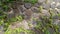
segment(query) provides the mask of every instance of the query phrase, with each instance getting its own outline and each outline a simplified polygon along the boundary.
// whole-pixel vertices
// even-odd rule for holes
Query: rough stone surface
[[[51,34],[53,34],[54,30],[53,28],[48,28],[48,29],[50,33]]]
[[[31,10],[35,13],[39,13],[40,10],[36,7],[32,7]]]
[[[52,19],[60,19],[60,16],[56,15],[52,17],[54,18]]]
[[[58,25],[59,25],[60,21],[60,20],[56,19],[54,19],[53,24]]]
[[[0,34],[4,34],[3,27],[4,26],[0,26]]]
[[[25,5],[20,5],[22,6],[18,7],[22,14],[26,9],[24,6]]]
[[[33,13],[32,16],[34,18],[39,18],[40,14],[38,13]]]
[[[58,5],[57,8],[60,9],[60,5]]]
[[[42,3],[46,1],[47,0],[38,0],[38,3]]]
[[[33,5],[36,7],[39,8],[42,3],[37,3]]]
[[[49,9],[50,8],[50,4],[49,3],[45,4],[47,3],[43,3],[43,5],[42,5],[44,9]]]
[[[30,19],[32,14],[33,14],[32,10],[30,9],[28,9],[24,11],[25,19]]]
[[[52,3],[54,1],[52,0],[47,0],[48,3]]]
[[[54,8],[52,9],[56,8],[56,3],[54,2],[51,3],[51,8]]]
[[[20,32],[20,34],[26,34],[24,32]]]
[[[30,3],[26,3],[25,2],[24,7],[28,9],[32,7],[32,4]]]
[[[43,9],[41,12],[44,16],[50,17],[50,13],[46,10]]]
[[[15,17],[13,10],[10,11],[6,14],[8,15],[7,18],[9,19]]]
[[[20,21],[13,23],[15,24],[10,25],[9,28],[11,29],[20,28],[18,27],[23,27],[25,29],[29,29],[28,22],[25,20],[21,21],[23,22],[18,22]]]
[[[56,9],[58,8],[54,9],[60,14],[60,9]]]
[[[55,2],[60,2],[60,0],[52,0]]]

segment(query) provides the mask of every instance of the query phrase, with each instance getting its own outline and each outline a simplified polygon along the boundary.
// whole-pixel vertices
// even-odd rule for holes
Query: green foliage
[[[20,21],[20,23],[23,19],[22,16],[16,16],[15,18],[11,18],[6,21],[5,20],[4,27],[5,32],[6,31],[10,24],[16,22],[16,21]]]
[[[40,12],[44,9],[43,8],[41,5],[39,8]]]
[[[27,34],[31,34],[34,33],[34,32],[30,30],[26,30],[20,27],[21,28],[12,29],[7,28],[9,29],[4,33],[7,34],[14,34],[12,33],[16,34],[20,34],[22,32]]]
[[[24,2],[35,4],[38,0],[24,0]]]

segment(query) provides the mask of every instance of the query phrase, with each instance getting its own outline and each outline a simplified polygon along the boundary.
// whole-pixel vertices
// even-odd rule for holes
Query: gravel
[[[27,10],[28,9],[32,7],[32,4],[30,3],[25,3],[24,6]]]

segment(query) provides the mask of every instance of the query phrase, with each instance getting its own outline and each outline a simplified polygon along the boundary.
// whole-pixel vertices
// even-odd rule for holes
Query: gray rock
[[[60,32],[60,27],[59,27],[59,30],[58,30]],[[60,26],[60,25],[59,25]]]
[[[53,13],[55,13],[56,16],[58,14],[57,9],[56,11],[54,8]]]
[[[57,12],[55,13],[60,14],[60,9],[55,8],[55,11],[53,12]]]
[[[38,19],[40,15],[39,13],[33,13],[32,16],[33,18],[37,18]]]
[[[35,28],[31,29],[36,33],[34,34],[43,34],[45,33],[40,30]]]
[[[54,17],[53,15],[53,19],[59,19],[59,16],[55,15]]]
[[[57,8],[60,9],[60,5],[58,5]]]
[[[60,2],[60,0],[52,0],[55,2]]]
[[[56,8],[60,9],[60,3],[58,1],[56,4]]]
[[[32,7],[31,9],[33,12],[38,13],[39,11],[40,10],[36,7]]]
[[[38,3],[42,3],[46,1],[47,0],[38,0]]]
[[[53,9],[56,8],[56,3],[54,2],[52,2],[50,7]]]
[[[0,7],[0,11],[3,11],[3,9],[4,8]]]
[[[25,32],[20,32],[20,34],[25,34]]]
[[[53,34],[55,32],[53,28],[48,28],[48,29],[50,33],[51,34]]]
[[[37,23],[35,20],[31,20],[31,24],[33,25],[32,29],[33,28],[37,25]]]
[[[4,34],[4,32],[0,32],[0,34]]]
[[[50,11],[52,15],[53,16],[58,14],[57,10],[51,8],[51,11]]]
[[[56,9],[59,14],[60,14],[60,9]]]
[[[44,9],[40,12],[45,16],[50,17],[50,13],[48,12],[49,11]]]
[[[39,6],[43,4],[41,3],[37,3],[33,5],[38,8],[41,7]]]
[[[56,19],[54,19],[53,22],[53,24],[58,25],[60,25],[59,22],[60,24],[60,20]]]
[[[33,13],[31,9],[27,9],[24,11],[24,15],[25,17],[23,18],[27,19],[30,19]]]
[[[52,3],[54,1],[52,0],[47,0],[48,3]]]
[[[12,9],[11,11],[7,13],[7,18],[9,19],[15,17],[14,12]]]
[[[19,12],[20,10],[22,14],[26,9],[24,6],[25,5],[21,5],[19,8],[18,6],[19,10]]]
[[[42,5],[44,9],[49,9],[50,7],[50,3],[45,4],[47,3],[43,3],[43,5]]]
[[[4,30],[3,29],[3,26],[0,26],[0,31]]]
[[[30,3],[26,3],[25,2],[24,7],[28,9],[32,7],[32,4]]]
[[[3,26],[0,26],[0,34],[4,34],[4,31]]]

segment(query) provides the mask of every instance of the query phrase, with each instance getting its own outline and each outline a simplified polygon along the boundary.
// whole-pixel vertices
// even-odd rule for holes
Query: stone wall
[[[23,21],[21,22],[21,25],[20,22],[16,24],[14,23],[12,23],[16,25],[11,25],[10,28],[14,29],[13,27],[15,27],[15,28],[19,28],[20,26],[23,26],[24,29],[30,29],[30,30],[33,30],[36,34],[45,34],[45,32],[42,32],[42,29],[44,29],[44,27],[46,27],[48,31],[49,30],[50,33],[53,34],[53,32],[55,32],[54,28],[56,27],[54,25],[58,25],[60,27],[60,0],[38,0],[38,2],[34,4],[31,3],[24,3],[22,5],[18,5],[16,8],[13,8],[14,9],[8,12],[8,18],[18,14],[18,15],[23,15],[24,17]],[[38,22],[37,21],[41,21],[39,23],[41,22],[43,24],[41,26],[42,29],[36,29],[35,27],[36,27],[36,26]],[[31,26],[28,25],[28,24],[31,24]],[[60,30],[57,31],[60,32]],[[15,5],[13,7],[17,5]],[[47,24],[50,24],[50,25]],[[50,26],[50,25],[52,25]],[[60,28],[59,29],[60,29]],[[41,31],[40,30],[41,30]],[[56,33],[57,34],[57,33]],[[59,34],[59,33],[58,34]]]

